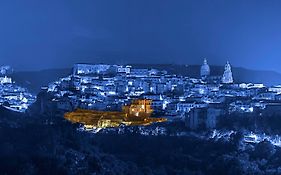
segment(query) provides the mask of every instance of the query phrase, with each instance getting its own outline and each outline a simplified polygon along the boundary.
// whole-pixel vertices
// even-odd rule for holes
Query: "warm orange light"
[[[118,112],[114,111],[115,112],[107,111],[100,111],[88,110],[78,109],[75,111],[67,113],[64,116],[66,119],[74,123],[80,123],[82,124],[86,127],[90,129],[91,128],[99,128],[114,127],[118,127],[123,124],[128,126],[133,125],[148,125],[157,122],[163,122],[167,120],[166,118],[152,118],[150,117],[153,111],[152,107],[151,109],[151,104],[152,100],[148,100],[144,99],[145,100],[136,100],[132,101],[131,105],[127,105],[122,107],[122,112]]]

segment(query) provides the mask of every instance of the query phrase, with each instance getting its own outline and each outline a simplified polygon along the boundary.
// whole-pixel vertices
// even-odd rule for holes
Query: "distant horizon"
[[[0,65],[3,66],[11,66],[11,68],[13,68],[15,72],[34,72],[41,71],[52,70],[57,69],[55,70],[64,69],[72,69],[74,64],[94,64],[92,65],[99,64],[116,65],[124,65],[122,66],[131,65],[170,65],[187,66],[201,66],[202,64],[189,64],[171,63],[132,63],[124,64],[106,63],[98,62],[100,63],[82,62],[76,62],[78,63],[74,63],[72,66],[66,67],[52,67],[40,69],[28,69],[30,70],[22,69],[15,69],[13,66],[9,65]],[[281,75],[281,72],[274,70],[260,69],[256,69],[240,66],[233,66],[230,61],[231,68],[239,68],[248,70],[253,71],[264,71],[273,72],[277,73]],[[220,67],[224,67],[225,65],[214,64],[210,64],[208,61],[208,65],[210,66],[212,72],[212,68],[213,66]],[[203,61],[201,62],[203,63]]]

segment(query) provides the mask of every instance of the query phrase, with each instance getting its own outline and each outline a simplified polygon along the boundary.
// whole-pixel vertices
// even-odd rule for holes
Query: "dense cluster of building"
[[[79,123],[83,124],[85,128],[91,130],[96,128],[100,128],[117,127],[124,125],[125,126],[134,126],[149,125],[156,122],[163,122],[167,120],[166,118],[155,118],[150,117],[153,110],[151,107],[151,100],[144,99],[140,100],[133,100],[131,104],[122,107],[122,111],[100,111],[81,109],[77,109],[72,112],[65,113],[64,117],[73,123]]]
[[[22,112],[26,111],[31,104],[36,100],[36,96],[33,95],[27,91],[27,89],[17,85],[13,82],[11,78],[3,75],[7,73],[9,67],[5,66],[0,68],[0,72],[3,76],[0,76],[0,105],[10,110],[16,111],[18,112]]]
[[[121,111],[122,106],[129,104],[134,99],[148,99],[152,100],[151,105],[156,115],[165,117],[171,120],[181,120],[185,121],[187,127],[192,129],[205,128],[215,128],[219,117],[232,113],[243,114],[256,114],[261,115],[265,112],[277,112],[281,107],[281,86],[266,87],[262,84],[242,83],[234,83],[230,63],[226,63],[224,72],[222,77],[212,76],[210,67],[205,59],[201,69],[201,79],[169,74],[164,70],[136,68],[128,66],[97,64],[93,65],[89,64],[78,64],[74,65],[72,74],[48,85],[48,87],[42,88],[47,92],[52,94],[52,101],[56,104],[56,108],[61,111],[72,111],[78,108],[83,109],[103,111]]]

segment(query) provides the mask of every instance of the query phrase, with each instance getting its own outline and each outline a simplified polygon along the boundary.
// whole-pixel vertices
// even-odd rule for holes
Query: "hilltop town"
[[[277,86],[267,87],[263,84],[243,83],[235,83],[232,73],[230,63],[226,63],[223,75],[219,76],[211,76],[212,69],[208,64],[206,59],[200,69],[200,74],[201,78],[195,78],[169,74],[164,70],[140,68],[135,68],[129,65],[87,64],[75,64],[70,75],[66,77],[62,77],[57,81],[51,83],[47,86],[42,87],[41,91],[38,96],[37,102],[40,103],[40,113],[51,113],[59,115],[77,109],[84,109],[102,111],[121,111],[122,106],[127,105],[134,99],[145,99],[152,100],[151,104],[154,116],[167,118],[169,122],[178,121],[184,122],[187,128],[194,130],[199,129],[212,129],[216,128],[221,120],[224,120],[226,115],[247,116],[255,116],[270,115],[279,112],[281,108],[281,86]]]
[[[132,165],[137,166],[139,171],[147,171],[142,167],[149,167],[150,171],[157,173],[165,171],[171,173],[180,172],[184,173],[187,165],[192,171],[197,172],[201,171],[202,164],[207,167],[203,172],[227,172],[231,171],[220,166],[236,168],[241,172],[250,170],[256,173],[261,172],[280,172],[280,167],[273,161],[279,161],[281,145],[280,131],[281,86],[273,86],[267,87],[263,84],[243,83],[236,83],[230,63],[226,63],[224,72],[219,76],[212,76],[212,68],[205,59],[200,69],[200,78],[187,77],[168,73],[166,70],[158,69],[138,68],[128,65],[82,64],[75,64],[70,74],[42,87],[40,92],[35,96],[14,80],[6,67],[0,77],[1,97],[1,131],[5,144],[2,150],[2,154],[8,152],[14,159],[31,162],[19,170],[26,169],[30,171],[36,167],[43,170],[51,162],[55,162],[54,168],[47,172],[53,172],[62,171],[79,173],[96,171],[101,172],[108,170],[116,171],[111,165],[121,160],[131,161],[130,156],[144,161],[139,162],[133,161]],[[111,162],[102,159],[103,154],[95,151],[97,148],[112,154],[110,158]],[[135,170],[119,165],[117,169],[130,174]],[[36,164],[34,157],[44,160],[42,164]],[[151,162],[169,167],[164,169],[158,166],[154,167]],[[96,163],[97,169],[91,169],[92,162]],[[114,143],[114,147],[108,144],[109,140]],[[233,165],[232,161],[238,162],[239,166]],[[213,146],[221,148],[218,150],[213,150]],[[132,154],[132,150],[140,150],[136,153]],[[63,169],[67,165],[70,171]],[[143,152],[151,152],[150,154],[144,155]],[[28,158],[18,157],[23,154]],[[10,172],[17,171],[10,167]],[[264,164],[269,165],[264,170]],[[46,160],[46,156],[52,159]],[[3,163],[7,160],[2,158]]]

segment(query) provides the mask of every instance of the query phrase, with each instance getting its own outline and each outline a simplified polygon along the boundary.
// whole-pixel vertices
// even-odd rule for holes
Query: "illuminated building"
[[[152,100],[133,100],[131,104],[123,106],[122,110],[121,112],[117,111],[99,111],[79,109],[73,112],[66,113],[64,117],[73,123],[80,123],[84,125],[87,129],[98,128],[114,127],[118,127],[121,125],[131,126],[136,125],[147,125],[151,124],[155,122],[162,122],[167,120],[164,118],[151,118],[150,115],[151,115],[153,111],[151,107]]]
[[[0,83],[2,84],[6,83],[10,83],[11,84],[12,83],[12,79],[6,76],[4,77],[0,77]]]
[[[130,74],[132,75],[130,76],[139,77],[148,77],[149,75],[149,70],[147,69],[142,69],[132,68]]]
[[[116,67],[115,65],[99,64],[75,64],[73,68],[73,73],[74,75],[87,74],[98,74],[105,73],[110,70],[111,67]]]
[[[232,75],[231,66],[228,61],[225,66],[224,74],[223,75],[222,79],[222,83],[227,84],[229,84],[233,83],[233,79]]]
[[[131,66],[125,66],[127,67],[119,66],[118,65],[117,72],[120,73],[130,74],[131,70]]]
[[[151,107],[152,100],[134,100],[131,104],[123,107],[123,111],[130,117],[149,117],[153,111]]]
[[[201,65],[200,74],[202,79],[206,79],[210,74],[210,68],[208,64],[206,59],[204,59],[204,62],[202,66]]]

